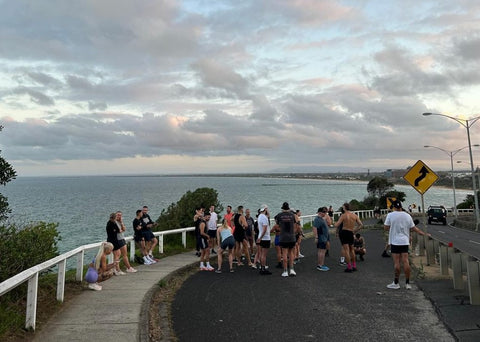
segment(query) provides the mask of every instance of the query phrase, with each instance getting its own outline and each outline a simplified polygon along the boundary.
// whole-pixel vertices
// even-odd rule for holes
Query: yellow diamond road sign
[[[415,164],[403,177],[405,180],[421,194],[423,194],[438,180],[438,176],[425,164],[419,159]]]

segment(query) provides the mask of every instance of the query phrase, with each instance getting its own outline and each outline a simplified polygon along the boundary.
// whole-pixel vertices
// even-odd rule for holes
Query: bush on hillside
[[[1,282],[27,269],[59,255],[58,254],[57,244],[60,239],[59,234],[57,230],[58,224],[41,222],[36,222],[23,227],[18,227],[14,224],[0,226],[0,282]]]

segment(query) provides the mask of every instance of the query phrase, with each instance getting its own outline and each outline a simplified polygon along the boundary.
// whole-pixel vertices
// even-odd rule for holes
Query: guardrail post
[[[186,248],[186,232],[184,232],[186,231],[182,232],[182,243],[184,248]]]
[[[428,238],[426,242],[427,246],[426,245],[427,249],[426,248],[427,255],[427,265],[430,265],[435,264],[435,260],[434,245],[433,240],[429,239]]]
[[[467,278],[470,301],[470,305],[480,305],[480,279],[479,262],[476,260],[469,260],[467,263]]]
[[[64,298],[65,288],[65,284],[66,264],[66,258],[58,263],[57,287],[57,292],[56,297],[58,301],[63,302]]]
[[[442,275],[448,275],[448,251],[446,246],[442,245],[440,247],[440,270]]]
[[[76,280],[81,282],[83,279],[83,272],[84,256],[84,252],[83,250],[77,254],[76,271]]]
[[[135,241],[133,238],[130,242],[130,261],[135,261]]]
[[[420,236],[419,239],[418,243],[419,247],[419,256],[425,256],[425,246],[426,248],[425,240],[426,242],[425,236]]]
[[[464,283],[462,265],[462,254],[463,253],[459,252],[458,253],[454,253],[452,256],[452,263],[453,279],[453,283],[454,289],[461,290],[463,290],[465,285]]]
[[[164,253],[164,235],[162,234],[158,236],[159,253],[162,254]]]
[[[447,260],[449,269],[450,268],[452,268],[452,257],[455,252],[453,247],[447,247],[447,253],[448,258]]]
[[[31,329],[35,330],[36,316],[37,303],[38,283],[38,271],[28,281],[27,303],[26,310],[26,329]]]

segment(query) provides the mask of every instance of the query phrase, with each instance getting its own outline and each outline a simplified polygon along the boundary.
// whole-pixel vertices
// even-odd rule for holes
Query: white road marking
[[[471,240],[468,241],[472,243],[479,244],[480,246],[480,242],[475,241]]]
[[[440,231],[437,232],[444,234],[446,233],[446,232],[438,230]]]

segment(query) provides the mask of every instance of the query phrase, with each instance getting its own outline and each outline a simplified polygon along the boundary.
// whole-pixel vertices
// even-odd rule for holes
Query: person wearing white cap
[[[271,273],[266,267],[266,259],[268,251],[270,247],[270,241],[271,243],[269,224],[269,217],[268,206],[265,204],[261,206],[259,215],[257,220],[259,233],[258,236],[257,241],[259,249],[256,254],[259,254],[259,260],[261,265],[260,274],[263,275],[270,275]]]

